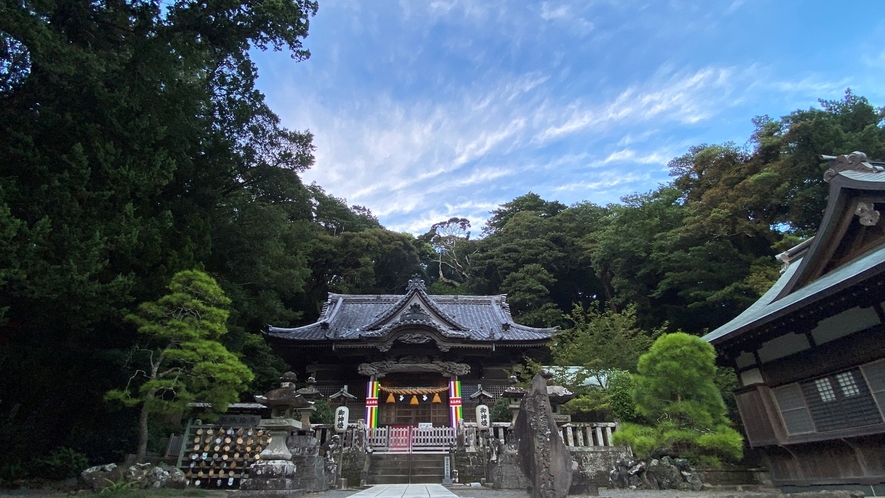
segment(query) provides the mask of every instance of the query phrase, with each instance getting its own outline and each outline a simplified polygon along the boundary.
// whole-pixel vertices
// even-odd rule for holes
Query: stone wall
[[[346,479],[347,486],[350,488],[355,488],[360,486],[362,477],[367,461],[368,456],[365,451],[358,449],[352,449],[348,448],[343,451],[343,465],[341,470],[340,477]],[[329,475],[329,479],[334,479],[334,475]],[[330,482],[330,486],[336,483]],[[338,457],[336,454],[336,462]]]
[[[570,448],[570,453],[572,457],[578,464],[578,469],[581,475],[588,481],[596,486],[605,487],[609,486],[609,473],[612,467],[620,460],[630,460],[633,456],[630,447],[624,446],[611,446],[613,447],[577,448]]]
[[[310,492],[326,491],[329,487],[325,474],[325,458],[320,452],[320,447],[318,441],[315,437],[306,435],[295,435],[287,438],[287,447],[292,454],[292,462],[296,465],[295,483],[294,488]]]
[[[484,476],[494,489],[526,489],[530,483],[519,468],[519,463],[515,446],[511,444],[497,446],[493,452],[491,448],[478,448],[469,452],[462,450],[456,452],[454,460],[454,469],[458,471],[459,483],[479,482]],[[632,452],[629,447],[619,447],[569,448],[571,457],[578,465],[579,476],[574,477],[583,484],[591,484],[598,487],[608,486],[609,472],[616,462],[623,459],[632,459]]]
[[[476,448],[469,451],[465,450],[457,451],[454,455],[452,469],[458,473],[458,482],[462,483],[481,482],[482,479],[486,479],[489,466],[490,451],[486,448]]]

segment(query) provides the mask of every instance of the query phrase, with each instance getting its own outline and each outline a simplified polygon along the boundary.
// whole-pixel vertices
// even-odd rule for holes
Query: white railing
[[[451,447],[455,444],[455,437],[454,430],[450,427],[433,427],[425,428],[420,427],[416,428],[412,428],[412,435],[411,442],[413,451],[436,452],[448,452]]]
[[[487,430],[478,430],[475,422],[465,422],[460,425],[457,439],[453,429],[448,427],[394,427],[370,428],[351,423],[347,431],[340,435],[340,444],[347,448],[365,449],[369,448],[378,453],[417,452],[440,453],[447,452],[457,442],[467,448],[482,448],[492,445],[495,440],[503,444],[512,442],[513,435],[508,422],[496,422]],[[613,422],[574,422],[558,426],[561,436],[566,446],[573,449],[589,449],[613,446],[612,437],[618,426]],[[320,444],[327,444],[335,432],[332,425],[315,424],[312,428]]]
[[[455,440],[454,429],[447,427],[386,427],[382,428],[368,428],[367,445],[376,453],[420,452],[427,453],[446,453],[454,446]]]
[[[613,422],[599,422],[595,423],[568,423],[560,427],[560,433],[567,447],[599,447],[614,446],[612,443],[612,434],[617,428],[617,424]]]
[[[584,448],[612,447],[612,435],[617,429],[617,424],[613,422],[594,422],[588,423],[576,422],[562,425],[558,428],[566,447],[577,449]],[[510,423],[504,422],[493,423],[489,430],[479,430],[474,422],[464,422],[461,427],[464,435],[464,447],[472,447],[481,448],[492,445],[495,440],[501,443],[511,443],[512,433],[510,429]]]

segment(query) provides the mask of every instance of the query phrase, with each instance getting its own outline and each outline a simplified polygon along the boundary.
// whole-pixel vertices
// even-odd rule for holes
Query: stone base
[[[296,491],[295,475],[296,465],[290,461],[272,460],[270,461],[261,461],[254,464],[250,469],[248,479],[244,479],[241,483],[240,489],[247,491],[269,490],[276,491]]]
[[[247,491],[241,490],[236,492],[236,496],[239,498],[296,498],[305,495],[305,491],[300,489],[292,490],[245,490]]]

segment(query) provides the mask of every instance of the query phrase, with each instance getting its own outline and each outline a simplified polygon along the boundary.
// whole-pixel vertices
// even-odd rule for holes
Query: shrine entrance
[[[381,384],[378,411],[378,427],[450,427],[451,425],[446,379],[435,373],[398,373],[386,376]]]

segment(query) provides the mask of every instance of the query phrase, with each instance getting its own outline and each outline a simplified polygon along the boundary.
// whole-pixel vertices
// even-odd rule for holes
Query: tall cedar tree
[[[309,274],[306,257],[313,228],[308,194],[296,175],[313,164],[311,134],[285,130],[255,87],[256,69],[249,56],[256,49],[288,50],[296,61],[309,57],[302,43],[318,4],[311,0],[106,1],[26,0],[0,2],[0,377],[16,381],[0,383],[0,411],[6,423],[0,429],[0,467],[30,454],[47,454],[54,444],[79,449],[97,463],[122,458],[120,440],[130,439],[130,413],[111,413],[100,400],[105,392],[126,379],[116,377],[137,334],[122,321],[138,302],[157,299],[175,272],[197,267],[210,269],[236,302],[228,344],[263,362],[270,351],[255,333],[263,326],[296,317],[295,304]]]

